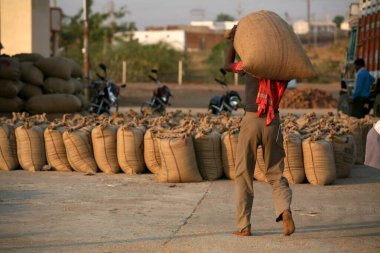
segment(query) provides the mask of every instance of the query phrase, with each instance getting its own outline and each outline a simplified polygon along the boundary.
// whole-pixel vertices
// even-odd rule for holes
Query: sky
[[[129,12],[124,21],[135,22],[139,30],[143,30],[147,26],[161,26],[185,24],[189,24],[191,20],[214,20],[219,13],[226,13],[238,19],[243,16],[251,12],[264,9],[273,11],[283,17],[288,13],[292,21],[306,19],[307,4],[307,0],[113,0],[115,10],[124,5]],[[358,2],[358,0],[311,0],[311,13],[313,18],[319,20],[332,20],[336,15],[347,16],[349,5],[353,2]],[[56,0],[58,7],[61,7],[64,13],[68,15],[72,15],[78,11],[83,5],[83,0]],[[94,0],[94,11],[103,11],[108,10],[111,0]]]

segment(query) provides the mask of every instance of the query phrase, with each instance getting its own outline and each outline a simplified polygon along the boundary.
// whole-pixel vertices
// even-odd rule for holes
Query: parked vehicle
[[[169,88],[165,84],[161,83],[157,76],[158,75],[158,71],[156,69],[152,69],[150,74],[148,76],[150,79],[156,83],[157,87],[153,92],[153,97],[148,101],[146,101],[142,104],[141,109],[141,113],[151,112],[154,113],[164,114],[166,111],[166,107],[170,105],[170,98],[173,97],[173,96]]]
[[[112,107],[114,107],[116,112],[118,112],[119,106],[118,102],[118,98],[120,93],[120,88],[125,88],[126,84],[119,86],[112,81],[107,78],[107,66],[104,64],[99,64],[99,68],[103,70],[103,75],[96,73],[98,79],[90,82],[90,103],[89,112],[99,114],[106,113],[111,114]]]
[[[338,109],[349,115],[351,114],[351,99],[353,91],[355,87],[355,71],[353,62],[357,58],[361,58],[365,61],[367,70],[377,79],[373,85],[369,98],[365,103],[363,110],[365,114],[369,113],[372,108],[373,108],[375,116],[380,117],[380,61],[379,57],[380,51],[379,41],[380,43],[379,23],[375,20],[379,20],[380,14],[379,4],[378,0],[359,0],[358,3],[352,3],[350,6],[349,16],[350,32],[349,43],[346,58],[346,60],[342,74],[340,95],[338,103]]]
[[[219,69],[223,76],[223,79],[221,80],[215,77],[215,81],[219,83],[223,88],[225,92],[224,95],[220,96],[213,96],[210,101],[208,108],[211,110],[212,114],[218,115],[222,112],[232,113],[232,111],[236,111],[237,109],[242,107],[242,102],[238,92],[231,90],[229,90],[228,85],[226,81],[226,72],[223,68]]]

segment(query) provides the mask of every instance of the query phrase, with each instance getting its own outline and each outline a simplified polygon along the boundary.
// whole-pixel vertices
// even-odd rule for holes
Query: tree
[[[235,21],[235,18],[232,16],[228,14],[223,13],[219,13],[221,14],[218,14],[215,20],[216,22],[231,21]]]
[[[336,25],[339,30],[340,28],[340,27],[344,20],[344,17],[339,15],[337,16],[335,16],[333,20],[333,21]]]

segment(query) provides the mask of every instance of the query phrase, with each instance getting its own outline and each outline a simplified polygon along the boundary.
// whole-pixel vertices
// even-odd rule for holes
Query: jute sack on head
[[[341,136],[334,136],[332,137],[332,141],[334,152],[334,159],[336,167],[336,177],[339,178],[345,178],[349,176],[351,172],[353,166],[355,162],[355,151],[356,147],[354,139],[352,135],[345,135]]]
[[[34,84],[32,85],[42,86],[44,83],[44,77],[42,71],[38,68],[31,62],[23,62],[21,63],[20,64],[21,76],[21,80],[27,83]]]
[[[66,60],[60,57],[51,57],[47,58],[43,58],[35,62],[35,64],[46,76],[51,77],[61,78],[62,79],[69,80],[71,76],[72,70],[72,65]]]
[[[16,139],[14,126],[3,122],[4,123],[0,123],[0,170],[4,170],[9,171],[18,168],[19,164],[17,156]]]
[[[53,94],[73,94],[75,91],[76,90],[75,83],[70,80],[64,80],[59,78],[49,77],[44,82],[44,91],[45,89],[46,93]]]
[[[64,142],[68,160],[71,166],[75,171],[85,173],[91,174],[96,173],[97,169],[97,165],[93,154],[93,150],[91,140],[91,132],[86,129],[81,130],[79,126],[78,128],[73,128],[66,130],[63,134],[63,140]]]
[[[0,97],[9,98],[13,98],[17,96],[24,86],[24,83],[20,82],[21,81],[3,80],[0,79]]]
[[[46,159],[44,142],[43,131],[44,133],[44,128],[40,126],[33,125],[33,123],[27,121],[24,125],[16,128],[15,132],[17,143],[17,152],[18,158],[20,165],[24,170],[31,171],[40,171],[46,163]]]
[[[67,128],[62,125],[56,125],[52,124],[45,130],[44,135],[45,142],[46,156],[48,163],[54,170],[59,171],[66,172],[73,171],[68,160],[66,150],[63,139],[63,133]]]
[[[203,131],[198,129],[198,133],[194,135],[194,146],[196,155],[197,163],[199,170],[203,178],[207,180],[215,180],[223,176],[223,170],[221,154],[221,137],[220,133],[216,131],[212,131],[212,129],[208,129]]]
[[[264,182],[268,182],[268,181],[264,172],[265,170],[265,163],[264,159],[263,150],[261,146],[260,145],[257,149],[257,158],[255,166],[254,174],[254,178],[258,181]]]
[[[120,172],[120,168],[117,157],[117,134],[118,126],[112,125],[107,123],[103,123],[93,129],[91,134],[92,138],[93,147],[95,160],[100,170],[107,174],[112,174]]]
[[[144,130],[135,126],[129,126],[128,125],[119,127],[117,134],[117,155],[120,167],[127,174],[137,174],[141,173],[145,170],[144,153]]]
[[[43,93],[42,89],[38,86],[26,83],[19,93],[18,96],[23,99],[28,100],[32,97],[37,96],[39,96],[43,94]]]
[[[14,80],[15,81],[19,80],[21,75],[20,66],[19,60],[15,58],[5,57],[0,57],[0,79]]]
[[[276,80],[289,80],[297,78],[308,78],[314,75],[314,71],[311,63],[304,50],[300,41],[289,25],[279,16],[274,12],[262,10],[248,14],[239,21],[234,41],[234,47],[242,60],[244,70],[255,77]]]
[[[336,177],[336,169],[335,165],[333,148],[332,143],[323,139],[315,140],[311,137],[306,139],[302,143],[304,163],[305,172],[307,180],[313,185],[326,185],[331,184],[335,181]]]
[[[174,137],[160,137],[159,142],[159,146],[161,161],[161,169],[158,176],[158,180],[161,182],[175,183],[196,182],[202,181],[202,178],[200,174],[197,166],[195,154],[192,137],[181,133],[181,136]]]
[[[35,96],[29,99],[26,104],[26,110],[31,113],[71,113],[80,111],[82,106],[80,100],[76,96],[68,94],[50,94],[46,95]]]
[[[295,133],[284,134],[284,148],[285,152],[284,165],[284,170],[283,174],[290,184],[295,184],[301,183],[305,181],[305,173],[303,157],[302,143],[302,139],[300,135]]]
[[[154,129],[150,128],[146,132],[144,136],[144,160],[147,167],[152,173],[157,174],[160,172],[161,168],[161,161],[159,148],[157,139],[154,135]]]
[[[228,179],[235,179],[235,164],[238,140],[239,136],[239,131],[237,130],[235,131],[227,131],[223,133],[221,137],[222,157],[222,161],[224,173]]]
[[[0,112],[18,112],[22,110],[24,106],[24,104],[23,100],[18,97],[12,98],[1,98],[0,96]]]

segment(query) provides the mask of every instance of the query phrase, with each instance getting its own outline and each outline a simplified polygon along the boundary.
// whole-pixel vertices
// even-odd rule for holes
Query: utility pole
[[[84,71],[85,81],[84,94],[87,99],[89,99],[89,82],[90,78],[89,67],[89,40],[88,21],[88,12],[87,8],[88,6],[88,2],[87,0],[83,0],[83,9],[84,29],[84,38],[83,57]]]
[[[311,6],[310,8],[311,3],[309,2],[312,0],[307,0],[307,21],[309,30],[308,33],[308,49],[310,52],[311,48],[312,39],[311,36],[311,17],[310,12]]]

